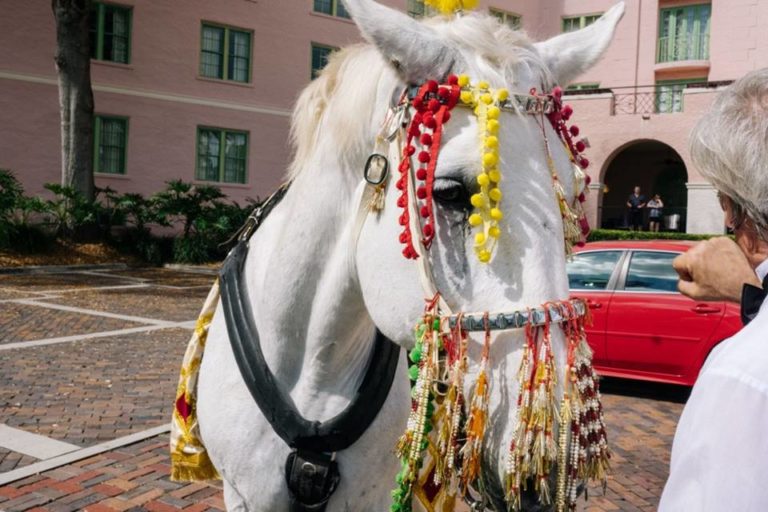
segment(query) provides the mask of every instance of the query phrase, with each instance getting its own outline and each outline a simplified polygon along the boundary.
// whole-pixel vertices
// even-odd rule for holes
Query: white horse
[[[252,238],[244,276],[266,360],[283,389],[288,392],[305,419],[328,420],[346,407],[356,390],[370,352],[375,328],[406,349],[413,346],[413,325],[423,312],[425,299],[415,263],[401,256],[396,187],[389,185],[382,213],[368,216],[356,241],[355,217],[361,192],[362,169],[393,98],[410,85],[460,72],[514,92],[550,90],[555,83],[563,86],[595,63],[607,47],[624,9],[620,3],[589,27],[534,44],[484,13],[422,22],[370,0],[344,0],[351,15],[369,44],[353,46],[333,57],[324,72],[302,92],[294,112],[292,128],[296,154],[290,171],[291,189]],[[428,254],[437,287],[454,311],[509,311],[568,297],[562,221],[553,192],[541,128],[535,117],[503,112],[499,136],[505,216],[495,256],[489,265],[477,262],[466,223],[469,201],[478,171],[480,152],[475,118],[470,109],[456,108],[445,132],[434,184],[436,241]],[[211,325],[199,379],[198,411],[202,438],[223,480],[226,505],[232,511],[282,512],[289,506],[283,466],[290,449],[273,431],[246,388],[233,355],[220,305]],[[337,454],[342,479],[327,508],[331,511],[389,511],[390,493],[400,465],[392,450],[407,422],[410,402],[406,360],[403,356],[387,400],[370,428],[353,446]],[[490,500],[499,507],[506,449],[517,425],[512,424],[518,392],[515,374],[521,359],[522,332],[512,330],[495,336],[491,351],[490,419],[482,463]],[[573,170],[563,146],[552,142],[552,155],[569,200],[573,199]],[[564,340],[558,332],[552,338],[558,368],[562,373]],[[478,343],[470,347],[470,360],[478,361]],[[549,124],[545,124],[550,142],[558,139]]]

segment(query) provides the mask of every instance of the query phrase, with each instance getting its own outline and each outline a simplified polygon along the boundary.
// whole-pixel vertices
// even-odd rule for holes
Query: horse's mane
[[[297,176],[316,149],[321,131],[332,139],[336,153],[352,161],[372,143],[368,138],[378,90],[382,83],[399,81],[394,71],[371,44],[356,44],[334,53],[319,76],[302,91],[294,107],[291,126],[291,142],[295,154],[288,172],[289,180]],[[527,65],[541,76],[542,83],[549,84],[551,80],[526,34],[521,31],[515,31],[488,14],[475,13],[448,21],[441,18],[428,19],[423,22],[433,28],[448,42],[475,55],[483,77],[500,76],[505,83],[512,83],[514,68],[521,64]],[[331,110],[335,113],[332,117],[324,115]]]

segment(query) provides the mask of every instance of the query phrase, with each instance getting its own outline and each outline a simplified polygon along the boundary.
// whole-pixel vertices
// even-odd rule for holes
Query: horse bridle
[[[281,391],[264,359],[242,276],[250,238],[269,213],[282,199],[289,187],[289,183],[284,185],[253,212],[235,236],[237,243],[228,256],[220,273],[223,309],[230,340],[240,372],[252,396],[276,433],[293,449],[286,462],[286,481],[291,497],[291,511],[296,512],[323,512],[340,479],[335,453],[352,445],[374,420],[390,389],[397,365],[399,347],[378,333],[358,394],[343,412],[326,422],[315,422],[304,419],[288,396]],[[570,321],[587,313],[585,304],[578,300],[570,301],[567,308],[551,305],[493,314],[453,314],[450,307],[438,292],[429,261],[421,244],[417,244],[419,255],[417,262],[421,282],[426,297],[433,297],[438,308],[446,317],[453,328],[458,322],[462,331],[481,331],[523,328]],[[409,100],[417,89],[409,88],[400,95],[400,102],[390,109],[378,135],[373,153],[366,161],[352,236],[352,244],[355,252],[359,236],[370,213],[383,207],[381,195],[386,193],[393,148],[399,155],[403,132],[410,117]],[[540,116],[551,113],[555,107],[555,99],[551,96],[512,94],[500,105],[505,111]],[[462,495],[474,512],[486,510],[488,504],[484,497],[475,500],[468,492]]]

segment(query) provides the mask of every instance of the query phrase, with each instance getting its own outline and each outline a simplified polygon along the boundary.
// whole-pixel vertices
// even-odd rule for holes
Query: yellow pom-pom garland
[[[474,249],[479,261],[486,263],[490,261],[497,241],[501,233],[498,223],[504,217],[500,205],[502,193],[498,186],[501,176],[498,166],[499,162],[499,140],[497,136],[499,128],[500,103],[505,101],[510,96],[506,89],[491,90],[490,85],[485,80],[473,85],[465,74],[458,77],[458,82],[462,89],[460,99],[462,103],[472,108],[478,120],[478,127],[483,149],[481,159],[482,171],[477,177],[479,191],[471,196],[470,201],[475,211],[469,216],[469,224],[478,231],[474,237]]]
[[[478,0],[425,0],[424,3],[443,14],[448,15],[465,10],[470,10],[475,8],[478,4]]]

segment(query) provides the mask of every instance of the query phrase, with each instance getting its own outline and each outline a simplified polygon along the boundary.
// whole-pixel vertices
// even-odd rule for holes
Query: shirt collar
[[[760,281],[762,282],[768,274],[768,259],[765,259],[755,270],[755,271]]]

